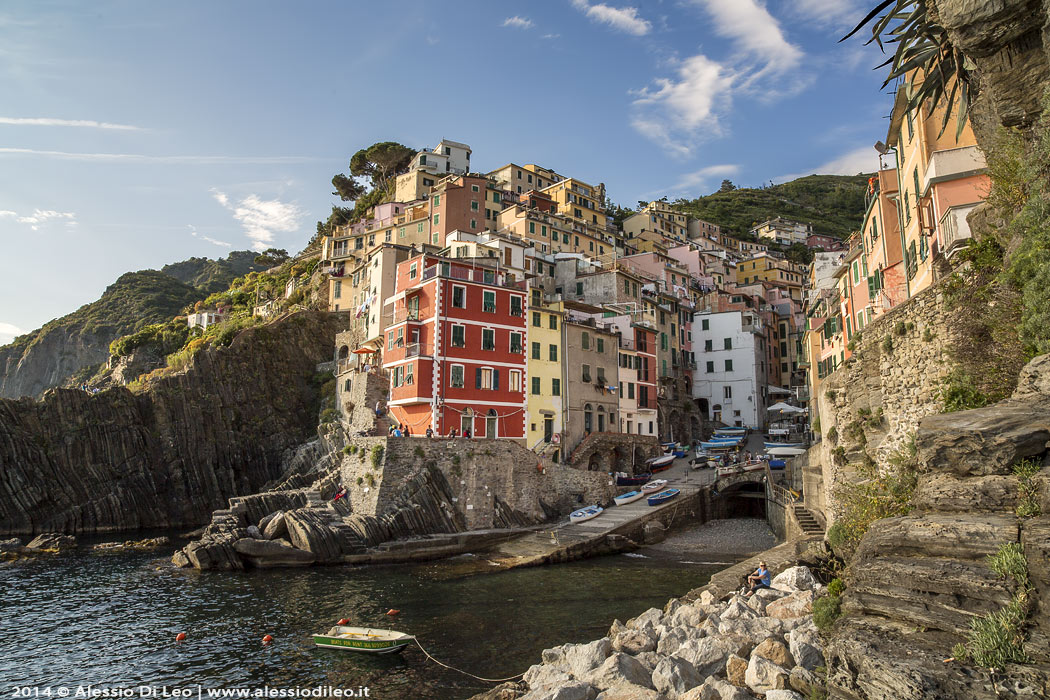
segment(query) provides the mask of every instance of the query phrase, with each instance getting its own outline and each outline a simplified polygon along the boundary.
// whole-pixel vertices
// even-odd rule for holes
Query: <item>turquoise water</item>
[[[239,573],[198,572],[174,569],[167,561],[171,551],[145,554],[69,554],[0,568],[0,684],[5,692],[12,686],[201,686],[205,688],[330,686],[346,688],[370,687],[370,697],[385,699],[463,699],[493,686],[433,665],[414,647],[397,656],[373,657],[315,648],[309,638],[346,616],[355,625],[394,628],[417,635],[429,652],[442,661],[484,677],[497,678],[519,674],[538,661],[542,649],[567,642],[584,642],[603,636],[614,618],[626,619],[705,583],[717,567],[621,555],[553,566],[469,576],[457,575],[459,560],[404,567],[321,567]],[[392,607],[402,611],[395,619],[383,614]],[[188,639],[177,645],[174,640],[178,632],[186,632]],[[267,633],[275,638],[267,647],[260,640]]]

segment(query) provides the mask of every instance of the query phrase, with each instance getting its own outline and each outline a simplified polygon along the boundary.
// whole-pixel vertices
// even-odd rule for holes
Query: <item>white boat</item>
[[[615,496],[614,501],[616,505],[625,505],[638,500],[644,497],[646,493],[639,490],[634,490],[616,497]]]
[[[570,522],[577,523],[586,521],[595,518],[601,514],[604,510],[601,506],[595,505],[577,510],[570,514]]]
[[[327,634],[313,634],[313,640],[316,646],[347,651],[353,651],[374,654],[386,654],[399,652],[416,639],[412,636],[398,631],[370,628],[365,628],[336,625],[331,628]]]
[[[664,479],[658,479],[649,482],[641,487],[641,491],[646,494],[660,490],[669,483]]]

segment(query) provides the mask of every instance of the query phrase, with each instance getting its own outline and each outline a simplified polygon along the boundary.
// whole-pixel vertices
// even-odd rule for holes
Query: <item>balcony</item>
[[[943,243],[943,250],[945,257],[950,259],[957,251],[967,246],[972,236],[966,216],[976,207],[977,203],[949,207],[942,217],[939,223],[939,229]]]
[[[401,309],[396,311],[393,316],[392,323],[395,324],[407,321],[414,322],[418,322],[420,318],[418,309]]]
[[[932,153],[923,182],[923,193],[927,192],[931,185],[943,181],[962,178],[976,174],[986,169],[987,165],[983,154],[977,146],[968,146],[958,148],[936,151]]]
[[[405,358],[429,357],[429,354],[424,346],[420,343],[412,343],[405,346]]]

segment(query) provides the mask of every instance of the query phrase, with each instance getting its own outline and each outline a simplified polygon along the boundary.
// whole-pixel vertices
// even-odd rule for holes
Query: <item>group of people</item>
[[[412,437],[411,433],[407,424],[397,424],[389,426],[388,437]]]

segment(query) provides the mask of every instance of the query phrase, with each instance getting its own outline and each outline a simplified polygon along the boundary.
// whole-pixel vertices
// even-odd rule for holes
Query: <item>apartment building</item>
[[[697,346],[698,369],[693,380],[693,395],[698,401],[702,412],[706,411],[710,420],[734,426],[763,427],[766,419],[768,375],[766,360],[765,325],[757,312],[736,310],[715,313],[703,312],[695,314],[693,321],[694,341]]]
[[[563,301],[553,304],[564,312],[562,343],[565,359],[566,394],[563,400],[565,408],[565,428],[564,449],[569,452],[591,432],[619,432],[618,362],[619,336],[612,326],[603,321],[601,308],[572,301]]]
[[[546,304],[541,291],[533,288],[530,292],[532,300],[528,316],[528,427],[526,445],[557,462],[562,455],[565,409],[565,357],[562,340],[564,311],[558,306]]]
[[[497,182],[505,189],[516,194],[520,195],[533,191],[539,191],[565,178],[553,171],[534,164],[520,165],[509,163],[488,173],[488,176]]]
[[[808,237],[814,233],[812,224],[793,221],[778,216],[753,227],[749,232],[760,240],[765,239],[771,240],[778,244],[787,246],[797,243],[804,245],[807,243]]]

